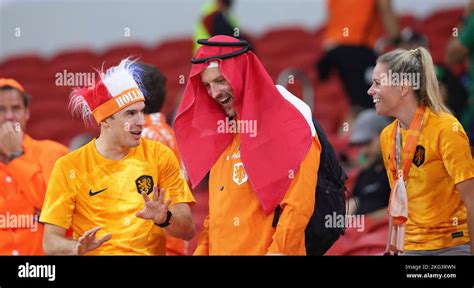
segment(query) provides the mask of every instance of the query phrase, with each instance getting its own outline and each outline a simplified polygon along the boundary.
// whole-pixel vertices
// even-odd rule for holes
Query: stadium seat
[[[191,60],[193,53],[193,41],[191,37],[183,37],[169,40],[160,44],[151,50],[152,63],[156,65],[160,69],[167,69],[178,66],[180,67],[187,66],[191,67]]]
[[[76,66],[80,64],[91,67],[95,67],[99,66],[100,62],[101,62],[99,58],[92,50],[85,48],[79,49],[67,50],[60,53],[55,56],[49,61],[48,60],[48,65],[53,66],[60,66],[66,68],[70,66]]]
[[[32,68],[30,67],[42,67],[45,65],[45,61],[43,58],[36,54],[23,54],[21,55],[11,56],[2,62],[0,68],[6,67],[25,66]]]
[[[423,22],[423,26],[426,29],[433,28],[448,27],[452,28],[458,26],[461,20],[461,16],[464,14],[463,9],[455,8],[448,8],[444,9],[431,13]]]
[[[386,247],[388,235],[388,227],[385,229],[383,229],[376,232],[365,234],[363,235],[350,245],[346,250],[342,251],[341,255],[352,256],[358,256],[383,255]]]
[[[398,20],[400,28],[401,31],[404,28],[409,27],[416,31],[420,31],[422,25],[420,20],[419,20],[412,15],[410,14],[406,14],[398,16]]]
[[[147,48],[142,45],[138,43],[130,43],[132,44],[126,43],[128,44],[122,44],[113,46],[100,55],[101,60],[104,62],[106,67],[114,66],[118,64],[121,60],[127,57],[138,58],[142,59],[147,56],[149,52]]]
[[[312,34],[298,26],[294,27],[290,27],[276,28],[269,31],[257,40],[255,46],[259,57],[273,56],[276,57],[286,56],[293,54],[297,54],[302,51],[310,51],[315,49],[315,40]]]

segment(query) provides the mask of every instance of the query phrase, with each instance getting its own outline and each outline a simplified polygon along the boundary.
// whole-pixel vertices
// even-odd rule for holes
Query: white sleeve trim
[[[312,119],[312,113],[310,107],[303,101],[291,93],[284,87],[280,85],[276,85],[276,87],[282,96],[290,103],[300,112],[307,122],[310,127],[313,138],[316,134],[316,132]]]

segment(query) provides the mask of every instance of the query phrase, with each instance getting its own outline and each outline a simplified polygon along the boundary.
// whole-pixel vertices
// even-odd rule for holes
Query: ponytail
[[[424,98],[422,104],[428,107],[436,113],[440,113],[444,112],[447,113],[451,113],[444,103],[440,94],[438,81],[435,73],[434,66],[431,55],[429,53],[425,48],[421,47],[414,49],[419,51],[421,65],[423,68],[423,72],[422,79],[424,79],[425,86],[425,91],[419,91],[424,93]]]
[[[388,69],[392,71],[392,73],[419,75],[419,79],[420,81],[418,89],[415,89],[411,83],[419,104],[428,107],[437,114],[444,113],[452,114],[444,103],[441,97],[432,59],[428,51],[424,47],[419,47],[413,50],[397,49],[381,56],[377,59],[377,63],[383,63],[388,65]]]

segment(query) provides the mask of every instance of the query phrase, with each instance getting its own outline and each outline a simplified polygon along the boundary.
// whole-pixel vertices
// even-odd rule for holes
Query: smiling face
[[[234,100],[233,93],[232,89],[230,85],[221,73],[218,67],[211,67],[213,68],[208,68],[201,72],[201,80],[206,89],[208,94],[222,107],[227,116],[231,117],[235,117]]]
[[[145,103],[142,101],[135,103],[116,113],[111,117],[107,119],[108,128],[113,136],[114,140],[118,143],[119,146],[132,148],[137,146],[140,144],[141,134],[145,124],[144,113]]]
[[[388,73],[388,65],[381,63],[377,63],[373,71],[372,84],[367,93],[371,96],[375,105],[376,112],[378,115],[395,117],[396,113],[402,105],[402,100],[400,87],[388,85],[387,77]]]

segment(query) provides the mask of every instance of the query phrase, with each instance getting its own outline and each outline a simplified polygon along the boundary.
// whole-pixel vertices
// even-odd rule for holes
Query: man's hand
[[[153,188],[153,196],[151,201],[146,192],[141,192],[144,199],[145,203],[143,210],[136,213],[136,217],[138,217],[147,220],[153,220],[157,225],[161,224],[165,221],[167,217],[167,213],[169,206],[171,203],[171,198],[164,204],[164,195],[165,189],[160,189],[159,193],[156,184]]]
[[[103,243],[111,239],[112,235],[108,234],[101,238],[102,239],[97,239],[95,238],[97,231],[101,229],[102,228],[98,226],[85,232],[78,240],[76,248],[76,254],[78,255],[82,255],[101,246]]]
[[[7,121],[0,125],[0,152],[8,156],[13,152],[22,150],[23,133],[21,128],[20,123],[16,122]]]

